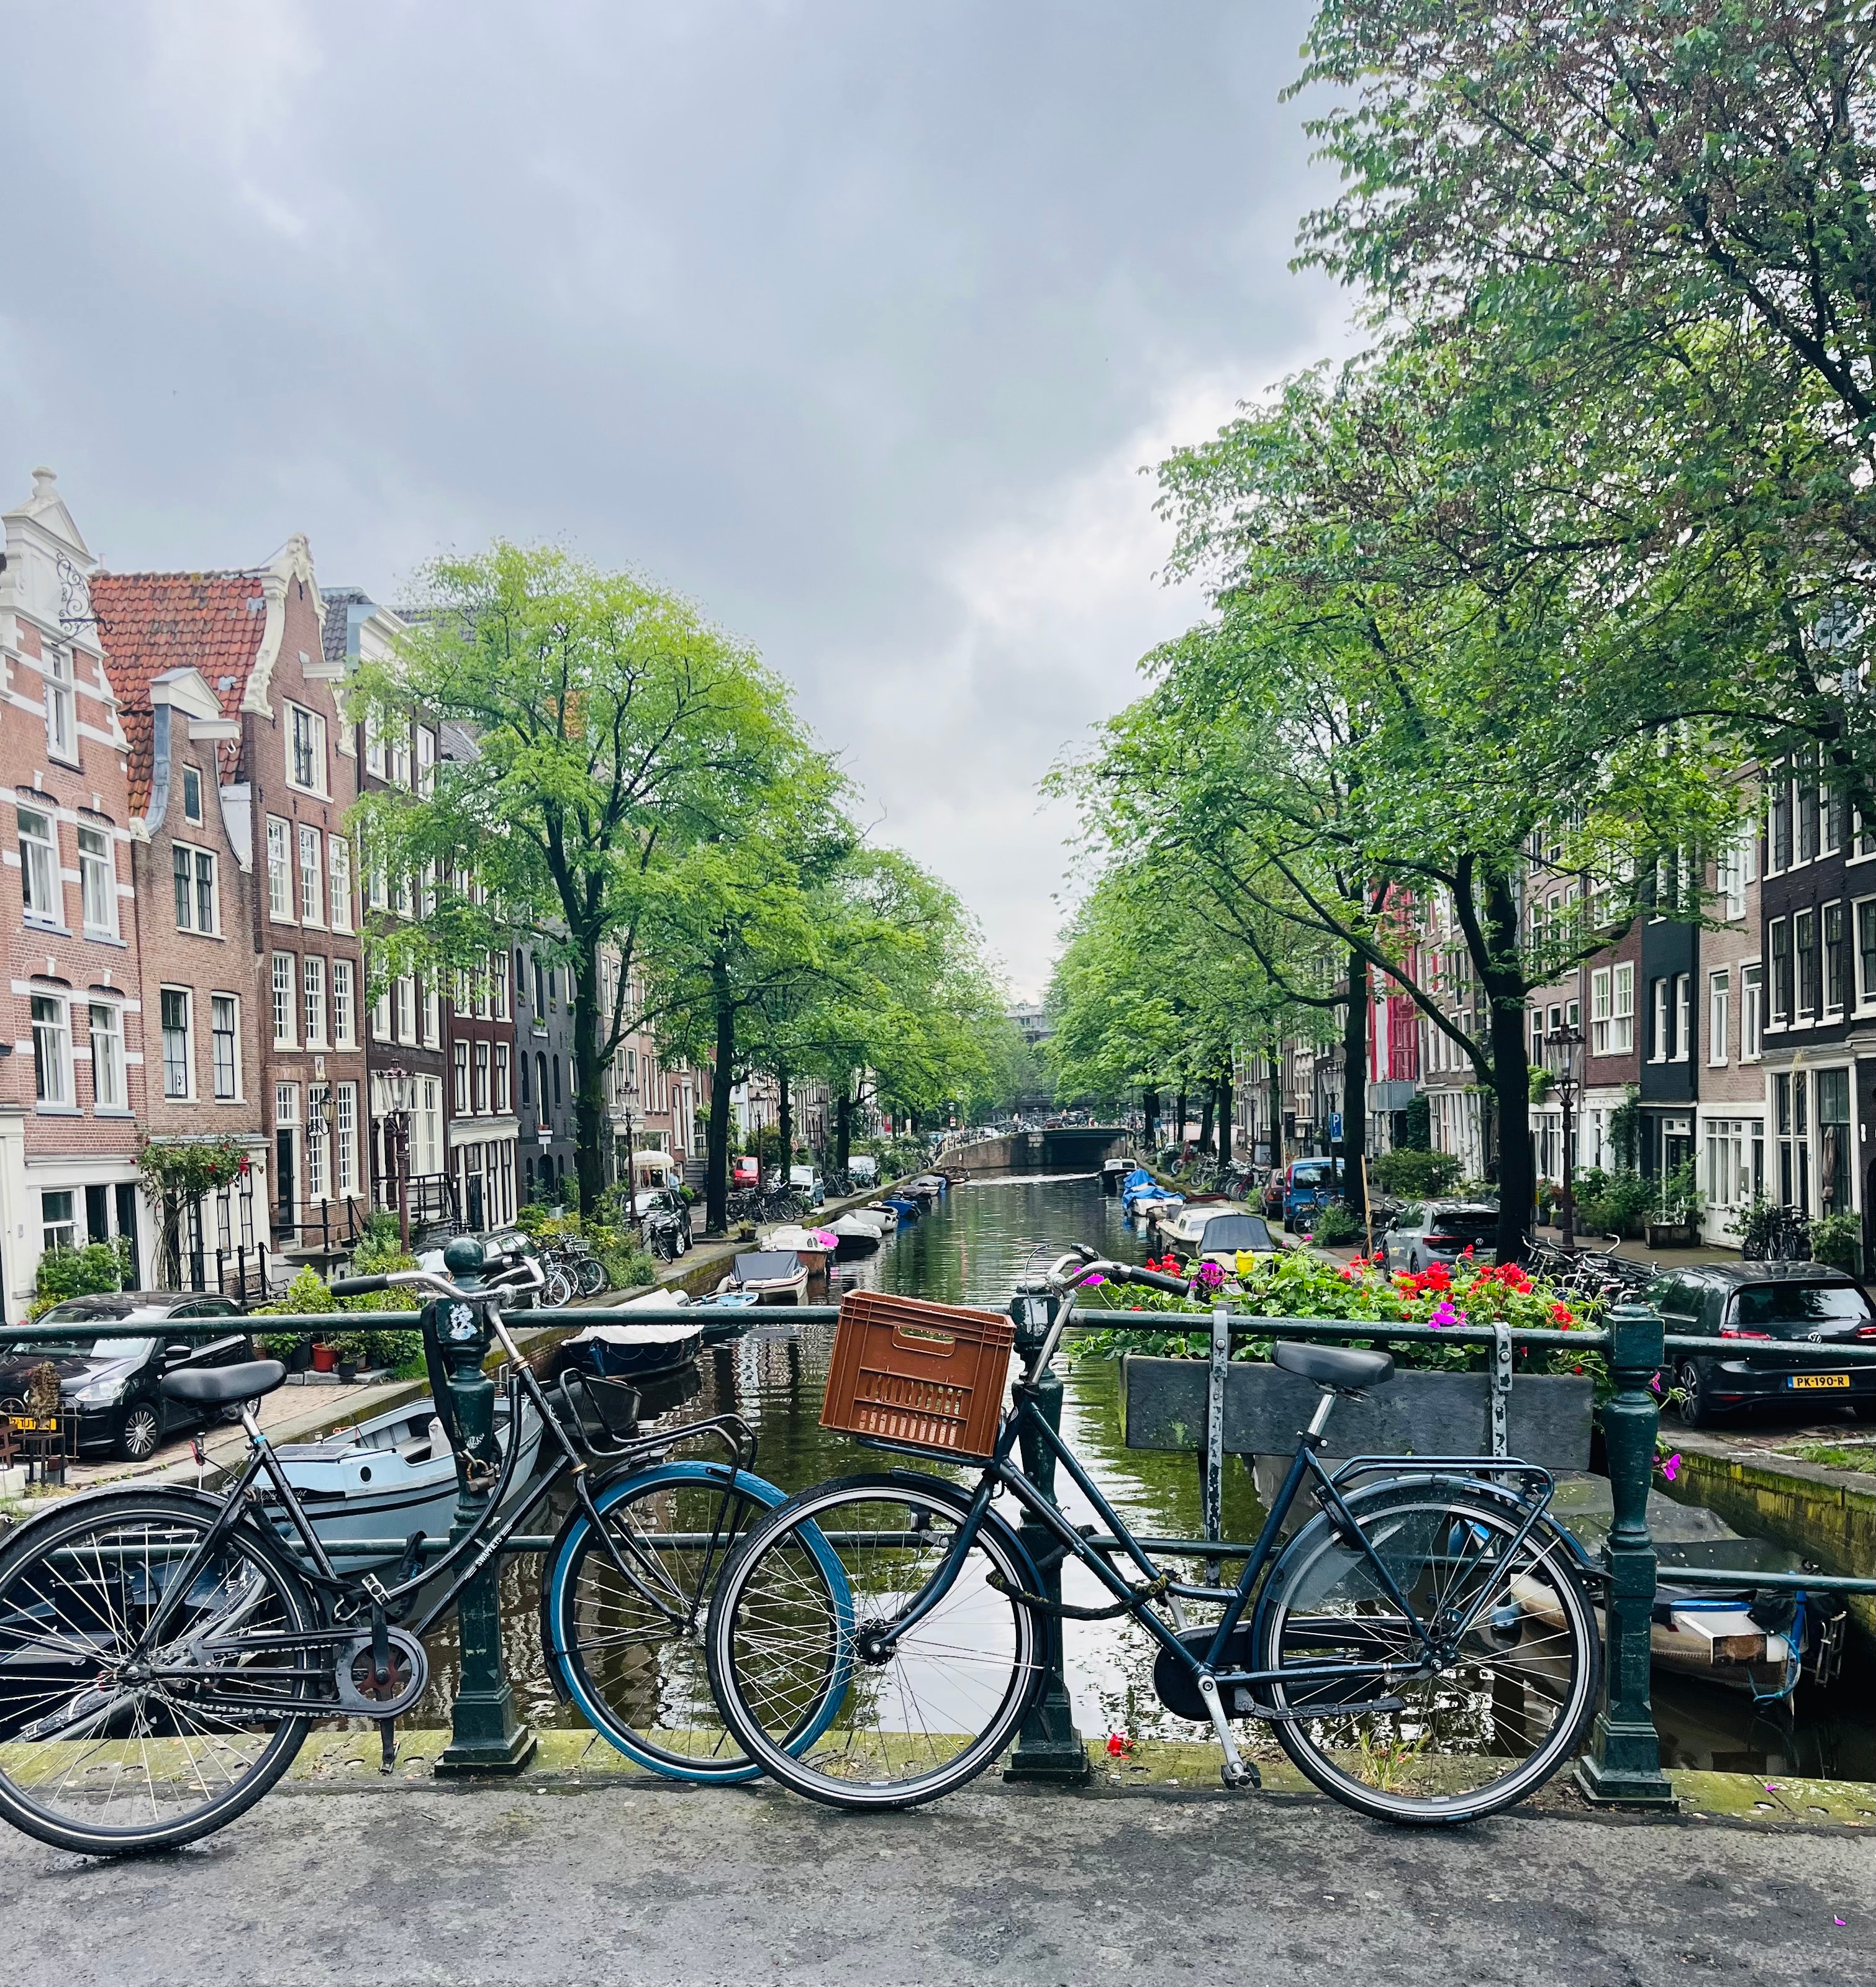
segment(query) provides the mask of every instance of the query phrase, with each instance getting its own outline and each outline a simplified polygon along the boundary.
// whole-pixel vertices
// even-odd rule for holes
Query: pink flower
[[[1428,1323],[1435,1327],[1455,1325],[1459,1322],[1459,1315],[1456,1311],[1449,1297],[1442,1297],[1440,1304],[1430,1315]]]
[[[1197,1281],[1207,1290],[1216,1290],[1221,1286],[1225,1278],[1225,1272],[1218,1263],[1208,1260],[1200,1265],[1197,1272]]]
[[[1103,1284],[1106,1280],[1103,1274],[1097,1273],[1084,1279],[1082,1287],[1091,1287]]]
[[[1665,1481],[1670,1484],[1675,1481],[1680,1469],[1682,1459],[1679,1452],[1674,1452],[1664,1459],[1661,1465],[1662,1473]]]

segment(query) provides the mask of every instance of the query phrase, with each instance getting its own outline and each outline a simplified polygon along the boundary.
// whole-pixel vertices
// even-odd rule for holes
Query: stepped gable
[[[130,741],[130,800],[139,815],[148,808],[152,767],[151,683],[170,668],[196,669],[216,694],[224,716],[237,719],[267,624],[262,576],[259,572],[98,573],[91,580],[91,593],[111,680],[120,698],[121,717]],[[220,748],[224,778],[234,776],[239,746],[232,741]]]

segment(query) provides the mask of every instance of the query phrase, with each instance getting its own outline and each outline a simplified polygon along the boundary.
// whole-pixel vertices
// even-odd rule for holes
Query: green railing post
[[[1638,1303],[1617,1306],[1611,1314],[1609,1361],[1616,1392],[1604,1409],[1603,1425],[1614,1514],[1604,1556],[1608,1573],[1603,1699],[1594,1722],[1591,1749],[1577,1764],[1581,1791],[1593,1802],[1672,1808],[1678,1804],[1662,1764],[1651,1700],[1651,1631],[1658,1562],[1648,1527],[1647,1507],[1655,1458],[1659,1410],[1651,1387],[1663,1358],[1663,1327],[1652,1307]]]
[[[467,1586],[457,1605],[461,1667],[452,1710],[452,1738],[434,1769],[439,1774],[512,1773],[521,1771],[536,1749],[536,1736],[516,1717],[512,1689],[504,1670],[500,1631],[499,1562],[494,1561]],[[457,1458],[459,1495],[452,1540],[461,1537],[486,1509],[500,1458],[494,1433],[494,1385],[483,1369],[491,1335],[484,1304],[456,1297],[429,1306],[435,1342],[443,1348],[450,1396],[464,1451]],[[481,1284],[484,1252],[472,1238],[458,1236],[445,1250],[446,1270],[462,1290],[474,1292]]]
[[[1039,1614],[1047,1680],[1025,1719],[1004,1775],[1006,1780],[1080,1784],[1092,1776],[1086,1749],[1077,1731],[1063,1669],[1062,1622],[1058,1616]],[[1018,1358],[1034,1354],[1048,1334],[1058,1300],[1046,1288],[1019,1290],[1011,1306]],[[1057,1555],[1042,1578],[1042,1592],[1054,1601],[1061,1599],[1061,1556],[1050,1532],[1027,1517],[1019,1533],[1033,1557]],[[1026,1430],[1021,1439],[1022,1466],[1032,1483],[1052,1500],[1055,1467],[1054,1458]],[[1063,1395],[1061,1382],[1051,1371],[1039,1376],[1037,1405],[1051,1428],[1059,1429]]]

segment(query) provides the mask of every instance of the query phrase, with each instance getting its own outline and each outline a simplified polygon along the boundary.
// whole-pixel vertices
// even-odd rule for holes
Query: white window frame
[[[1709,1068],[1722,1068],[1728,1064],[1730,1044],[1731,969],[1722,967],[1709,972]]]
[[[193,1034],[192,989],[172,985],[164,985],[159,989],[158,1017],[163,1100],[167,1102],[188,1102],[195,1098]],[[172,1030],[168,1019],[172,1002],[179,1006],[181,1014],[180,1036],[181,1051],[179,1066],[171,1060]],[[179,1068],[182,1088],[171,1087],[172,1070]]]
[[[185,884],[182,896],[177,906],[177,929],[181,932],[210,936],[219,936],[218,868],[214,852],[179,842],[172,844],[172,882],[182,881]],[[201,922],[202,885],[205,875],[208,884],[209,922]],[[187,865],[184,877],[176,877],[174,865],[177,857],[181,857]]]
[[[240,1032],[240,1004],[238,995],[218,992],[211,994],[211,1054],[213,1096],[219,1102],[241,1101],[241,1064]],[[221,1026],[225,1014],[228,1027]],[[226,1058],[223,1053],[223,1043],[227,1044]]]
[[[22,868],[23,912],[26,923],[65,929],[63,889],[59,866],[57,818],[50,808],[21,808],[18,811],[18,828]]]
[[[76,1191],[73,1189],[42,1189],[40,1196],[42,1205],[42,1253],[50,1253],[56,1250],[75,1249],[77,1246]],[[62,1216],[54,1213],[54,1203],[63,1202],[66,1211]]]
[[[204,818],[202,777],[200,767],[186,764],[181,769],[181,785],[184,815],[186,821],[194,825],[202,825]],[[194,796],[194,805],[190,801],[192,791]]]
[[[330,928],[336,931],[348,931],[353,928],[351,893],[351,852],[349,842],[342,835],[333,835],[328,837],[328,866]]]
[[[330,1107],[332,1085],[317,1081],[307,1085],[306,1113],[302,1138],[306,1203],[329,1203],[331,1198],[331,1152],[326,1108]]]
[[[56,644],[46,649],[42,656],[43,693],[48,751],[52,756],[70,765],[79,764],[76,706],[76,690],[72,653],[69,649]]]
[[[1671,1060],[1679,1063],[1690,1061],[1692,1032],[1692,974],[1683,973],[1673,975],[1672,994],[1672,1019],[1674,1034]]]
[[[1611,1027],[1612,1053],[1627,1054],[1633,1052],[1635,1010],[1635,966],[1633,961],[1618,963],[1612,967],[1611,997],[1612,1003]]]
[[[269,914],[274,922],[294,923],[290,842],[288,821],[279,817],[268,816],[266,824],[268,886]]]
[[[371,714],[367,713],[363,721],[364,739],[366,771],[373,775],[383,778],[385,769],[385,757],[383,738]]]
[[[301,978],[305,1046],[309,1050],[323,1050],[328,1046],[326,1035],[327,1018],[326,961],[322,956],[309,952],[302,956]]]
[[[494,1085],[493,1108],[497,1115],[507,1115],[511,1108],[511,1058],[509,1044],[498,1042],[494,1046],[493,1082]]]
[[[81,914],[87,935],[116,938],[119,934],[114,838],[108,830],[81,822],[76,831],[81,882]]]
[[[69,1112],[75,1107],[69,1004],[66,997],[46,992],[34,992],[29,996],[35,1064],[35,1101],[40,1109]]]
[[[427,798],[434,793],[437,749],[437,737],[434,730],[420,726],[416,731],[417,778],[417,790],[420,797]]]
[[[299,919],[303,926],[315,928],[324,925],[326,913],[325,886],[321,860],[322,830],[315,825],[302,822],[297,825],[295,858]]]
[[[1765,1021],[1765,972],[1763,961],[1742,962],[1739,970],[1739,1060],[1742,1064],[1756,1063],[1761,1058]]]
[[[299,1045],[297,1030],[300,997],[298,955],[293,953],[277,951],[272,954],[270,980],[273,1046],[278,1049],[296,1049]]]
[[[356,1047],[356,977],[353,963],[349,958],[336,956],[330,960],[329,986],[333,1048],[349,1049]]]
[[[285,707],[284,736],[286,784],[293,789],[322,798],[329,798],[329,775],[326,720],[321,714],[302,705],[288,701]],[[302,778],[296,769],[302,741],[302,727],[307,754],[315,784]]]
[[[89,1026],[94,1109],[105,1112],[127,1112],[128,1104],[121,1008],[116,1003],[95,1001],[89,1002]]]
[[[357,1152],[358,1085],[353,1081],[340,1081],[333,1088],[333,1110],[334,1184],[336,1197],[342,1200],[356,1195],[358,1182]]]

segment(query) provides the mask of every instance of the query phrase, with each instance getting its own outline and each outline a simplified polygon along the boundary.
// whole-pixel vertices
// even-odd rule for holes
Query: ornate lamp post
[[[1554,1075],[1562,1112],[1561,1185],[1560,1226],[1561,1247],[1567,1251],[1575,1247],[1574,1189],[1574,1128],[1578,1083],[1575,1057],[1584,1041],[1580,1030],[1567,1023],[1549,1034],[1547,1044],[1559,1053],[1561,1060]]]
[[[410,1073],[399,1065],[380,1072],[385,1107],[383,1119],[396,1182],[401,1244],[407,1253],[410,1244],[410,1229],[408,1154],[410,1122],[415,1085]]]

